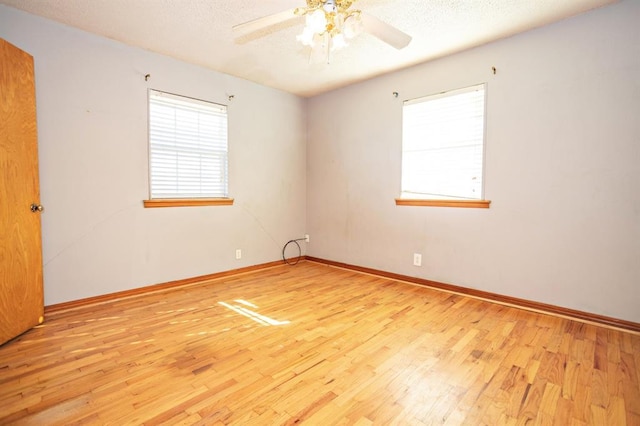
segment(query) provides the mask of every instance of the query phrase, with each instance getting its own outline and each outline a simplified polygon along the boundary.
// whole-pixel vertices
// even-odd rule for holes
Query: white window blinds
[[[149,151],[150,173],[150,199],[201,198],[216,198],[228,196],[227,146],[227,110],[226,106],[156,91],[149,90]]]
[[[461,199],[482,199],[485,105],[485,85],[481,84],[476,86],[412,100],[405,101],[403,108],[402,169],[402,198]]]

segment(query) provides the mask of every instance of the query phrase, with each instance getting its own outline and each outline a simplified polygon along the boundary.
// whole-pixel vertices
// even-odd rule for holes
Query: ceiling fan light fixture
[[[313,47],[314,43],[314,40],[316,33],[310,31],[306,26],[301,34],[300,34],[296,37],[297,41],[301,42],[303,45]]]
[[[364,31],[364,25],[362,21],[360,13],[356,13],[346,17],[344,21],[343,30],[342,32],[347,40],[349,40],[355,37]]]
[[[327,24],[326,14],[322,9],[318,9],[310,13],[308,13],[305,20],[306,22],[305,28],[314,33],[318,33],[320,34],[325,31]]]
[[[296,8],[295,14],[305,16],[305,26],[302,33],[295,38],[304,45],[314,48],[321,40],[323,47],[330,47],[325,51],[334,51],[347,46],[347,41],[355,37],[362,31],[363,25],[360,16],[360,10],[348,10],[353,1],[339,0],[307,0],[307,8]]]
[[[345,37],[344,35],[340,33],[332,37],[331,50],[333,51],[338,50],[342,48],[347,46],[347,42]]]

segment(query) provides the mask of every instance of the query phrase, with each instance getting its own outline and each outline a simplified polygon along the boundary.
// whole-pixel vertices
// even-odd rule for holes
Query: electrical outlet
[[[422,262],[422,255],[418,253],[414,253],[413,256],[413,265],[416,266],[421,266]]]
[[[309,234],[305,234],[304,236],[305,242],[309,243],[310,239]]]
[[[242,250],[240,249],[236,249],[235,254],[235,258],[237,259],[241,259],[242,257]]]

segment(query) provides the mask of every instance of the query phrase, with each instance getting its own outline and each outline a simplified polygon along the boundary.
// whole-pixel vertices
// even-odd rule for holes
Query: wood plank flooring
[[[48,315],[44,324],[0,347],[0,424],[68,425],[72,424],[331,425],[547,425],[640,425],[640,335],[535,313],[306,261],[294,266],[284,266]]]

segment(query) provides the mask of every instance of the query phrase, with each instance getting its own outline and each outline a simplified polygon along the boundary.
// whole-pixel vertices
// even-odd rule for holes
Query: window
[[[165,206],[169,200],[196,200],[196,202],[182,205],[216,204],[214,203],[197,203],[198,200],[228,198],[227,110],[226,106],[162,92],[149,90],[149,144],[150,200],[144,203],[146,207]],[[157,200],[163,200],[164,204],[159,204]]]
[[[403,105],[402,171],[401,186],[401,199],[466,201],[475,200],[483,200],[483,172],[485,101],[485,86],[483,84],[407,101]]]

